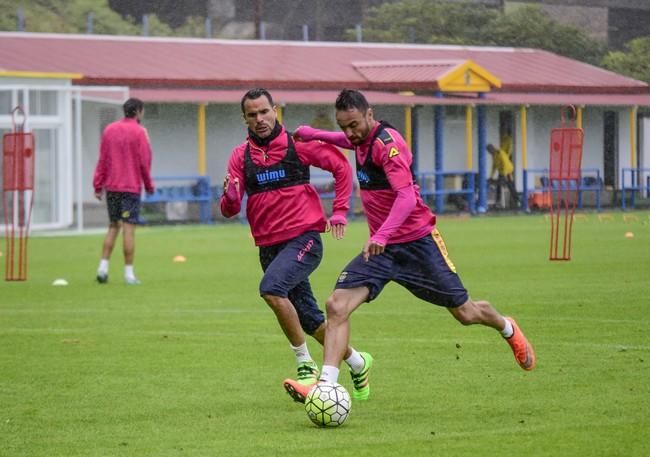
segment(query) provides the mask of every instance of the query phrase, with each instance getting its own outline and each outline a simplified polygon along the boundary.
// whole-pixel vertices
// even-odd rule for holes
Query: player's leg
[[[122,193],[121,208],[121,216],[122,220],[124,267],[124,278],[126,283],[132,285],[141,283],[136,277],[134,271],[135,245],[135,232],[139,218],[140,202],[140,197],[138,194],[126,193]]]
[[[123,251],[125,268],[124,271],[124,275],[125,281],[129,284],[138,284],[139,282],[134,273],[135,242],[135,235],[136,225],[128,222],[123,222]]]
[[[463,325],[481,324],[499,331],[512,347],[519,365],[526,370],[532,370],[535,361],[533,350],[512,319],[505,318],[487,301],[475,301],[470,298],[450,258],[442,235],[436,229],[431,235],[405,244],[396,255],[399,256],[398,268],[395,281],[404,286],[418,297],[431,303],[445,307]]]
[[[368,299],[369,290],[366,286],[347,289],[336,289],[328,299],[326,305],[328,321],[326,331],[324,350],[324,358],[321,376],[321,380],[327,382],[337,382],[341,360],[344,359],[348,362],[353,383],[352,397],[360,401],[368,399],[370,392],[369,376],[373,363],[373,357],[367,352],[358,353],[359,359],[354,360],[354,364],[350,363],[352,357],[346,358],[346,351],[349,346],[350,332],[349,318],[353,311]]]
[[[508,175],[507,179],[507,183],[510,195],[510,198],[511,206],[516,209],[519,207],[519,200],[516,189],[513,177]]]
[[[498,330],[511,347],[515,358],[520,367],[525,370],[532,370],[535,365],[535,356],[533,348],[514,320],[509,317],[505,317],[498,313],[494,307],[487,301],[481,300],[475,301],[468,298],[468,301],[459,307],[455,308],[449,308],[450,313],[463,325],[469,325],[478,324],[487,326]]]
[[[280,245],[260,248],[260,263],[265,273],[260,284],[260,294],[275,314],[277,321],[288,340],[296,358],[298,381],[306,385],[315,383],[319,375],[318,369],[309,352],[304,333],[314,333],[325,320],[323,313],[319,310],[307,279],[319,264],[322,258],[322,243],[318,232],[308,232]],[[302,316],[300,311],[304,308],[313,311]],[[294,300],[299,302],[298,308]],[[296,290],[298,285],[302,286]]]
[[[115,243],[120,231],[120,222],[110,222],[109,226],[102,245],[102,254],[97,271],[96,278],[99,283],[106,283],[108,280],[110,258],[115,245]]]
[[[96,276],[97,281],[102,284],[108,282],[109,263],[115,244],[121,228],[120,215],[119,197],[116,193],[110,192],[106,192],[107,209],[109,220],[109,226],[102,245],[102,252]]]

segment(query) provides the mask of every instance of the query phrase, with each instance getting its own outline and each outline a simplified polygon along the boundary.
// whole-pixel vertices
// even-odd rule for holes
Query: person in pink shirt
[[[309,276],[321,263],[323,248],[320,233],[330,230],[335,239],[343,238],[346,224],[346,215],[352,190],[352,171],[346,157],[335,147],[317,141],[294,143],[292,137],[277,120],[277,111],[270,93],[264,89],[251,89],[241,99],[241,110],[249,132],[246,141],[233,150],[228,162],[220,208],[226,218],[240,213],[243,196],[247,195],[246,214],[255,243],[259,250],[259,258],[264,274],[259,287],[259,293],[273,311],[294,353],[297,366],[297,383],[306,385],[313,384],[318,379],[319,371],[309,352],[304,334],[310,335],[323,345],[326,324],[324,314],[318,306],[310,285]],[[310,170],[312,166],[333,173],[335,194],[332,206],[332,216],[327,220],[317,191],[310,183]],[[364,355],[346,345],[342,355],[354,374],[364,370]]]
[[[141,283],[134,274],[135,230],[139,219],[140,197],[143,186],[147,193],[154,193],[154,187],[151,176],[152,153],[148,136],[144,127],[139,125],[144,113],[144,103],[136,98],[130,98],[123,104],[124,118],[108,125],[102,134],[98,161],[95,169],[93,183],[96,198],[101,201],[105,193],[109,218],[109,227],[103,242],[101,259],[98,267],[96,279],[101,284],[108,282],[109,262],[117,237],[122,229],[123,234],[124,276],[126,283],[132,285]]]
[[[480,324],[496,329],[508,342],[520,367],[526,370],[534,369],[535,359],[533,349],[513,319],[500,315],[488,301],[470,299],[449,256],[442,237],[436,227],[436,217],[421,199],[412,168],[413,162],[412,153],[400,133],[388,123],[374,119],[373,112],[363,94],[355,90],[342,90],[336,101],[336,120],[342,132],[328,132],[305,126],[298,128],[294,135],[297,140],[306,141],[320,140],[355,151],[357,176],[361,190],[361,197],[368,223],[370,235],[360,254],[347,265],[338,278],[334,291],[328,299],[326,304],[328,322],[324,347],[324,359],[320,380],[324,382],[337,382],[340,362],[348,341],[350,332],[349,317],[362,303],[374,300],[388,282],[395,281],[420,299],[444,307],[463,325]],[[301,386],[292,379],[284,383],[288,393],[297,392],[295,399],[303,398],[312,386]],[[368,373],[363,373],[355,382],[355,387],[367,397],[370,392]]]

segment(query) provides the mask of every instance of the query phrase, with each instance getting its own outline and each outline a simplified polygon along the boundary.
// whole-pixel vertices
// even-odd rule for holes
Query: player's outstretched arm
[[[293,137],[297,141],[312,141],[317,140],[343,148],[348,149],[353,149],[354,147],[348,140],[343,132],[334,132],[323,130],[313,128],[309,126],[299,126],[294,133]]]

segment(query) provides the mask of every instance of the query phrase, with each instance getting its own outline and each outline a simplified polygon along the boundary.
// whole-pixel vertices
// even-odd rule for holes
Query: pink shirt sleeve
[[[349,203],[353,188],[352,170],[346,157],[334,146],[318,141],[311,141],[309,142],[300,142],[296,143],[296,148],[299,158],[303,163],[317,167],[330,172],[333,176],[335,181],[334,187],[335,195],[332,206],[334,215],[338,217],[345,217],[349,208]]]
[[[294,133],[295,136],[305,141],[319,140],[332,145],[347,149],[354,149],[354,147],[348,140],[343,132],[334,132],[316,129],[309,126],[300,126]]]
[[[155,189],[151,175],[152,156],[152,152],[147,132],[143,127],[142,136],[140,143],[140,170],[145,189],[147,193],[153,193]]]
[[[376,233],[370,238],[374,241],[385,246],[386,246],[393,233],[397,231],[415,208],[416,202],[415,190],[413,185],[397,190],[397,194],[393,205],[387,218]]]
[[[385,246],[393,234],[398,230],[414,209],[417,202],[411,169],[412,155],[406,143],[397,135],[393,135],[394,141],[378,148],[380,141],[373,148],[373,158],[376,163],[381,163],[392,188],[397,194],[386,220],[372,237],[372,240]]]
[[[101,192],[103,190],[105,183],[107,168],[107,163],[108,155],[106,137],[104,133],[101,139],[99,156],[94,175],[93,182],[94,191],[97,193]]]
[[[227,166],[227,172],[230,176],[230,185],[231,189],[224,189],[224,192],[220,200],[220,209],[223,216],[228,218],[238,214],[241,210],[241,201],[245,192],[244,185],[243,156],[243,150],[240,148],[236,148],[232,153]],[[232,190],[236,178],[239,182],[239,194],[236,196]]]

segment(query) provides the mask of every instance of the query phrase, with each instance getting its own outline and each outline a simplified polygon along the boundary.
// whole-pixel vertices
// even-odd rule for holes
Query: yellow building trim
[[[576,109],[576,127],[581,129],[582,127],[583,129],[583,107],[579,106]]]
[[[404,122],[405,140],[407,144],[409,149],[412,150],[412,106],[404,106]]]
[[[198,172],[201,176],[206,174],[206,103],[202,103],[198,105],[197,114],[197,143],[198,165]]]
[[[41,79],[81,79],[84,77],[83,74],[77,73],[69,73],[47,72],[26,71],[22,71],[0,70],[0,77],[30,78]]]
[[[466,105],[465,118],[466,152],[466,170],[472,170],[473,164],[473,105]]]
[[[280,105],[276,106],[277,120],[280,124],[283,124],[283,110],[282,106],[278,106]]]
[[[501,88],[501,81],[495,76],[470,60],[466,60],[453,68],[437,80],[439,90],[443,92],[488,92],[493,88]]]

